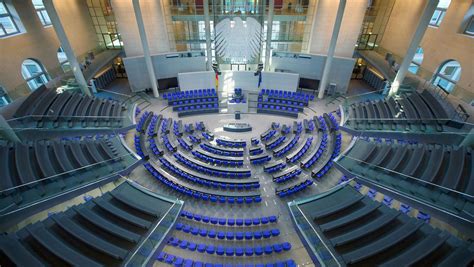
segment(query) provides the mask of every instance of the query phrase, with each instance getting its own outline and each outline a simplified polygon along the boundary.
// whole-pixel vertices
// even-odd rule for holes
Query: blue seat
[[[263,248],[259,246],[255,247],[254,251],[255,255],[259,256],[263,254]]]
[[[234,240],[234,233],[232,232],[227,232],[226,235],[226,239],[230,240]]]
[[[228,218],[227,220],[227,224],[230,226],[234,226],[235,224],[235,219],[231,218]]]
[[[254,218],[252,221],[253,225],[260,225],[260,221],[261,223],[260,218]]]
[[[263,235],[261,231],[255,231],[253,237],[254,235],[254,238],[258,240],[259,239],[261,239]]]
[[[217,238],[220,239],[225,239],[225,233],[223,232],[218,232],[217,234]]]
[[[236,221],[236,225],[238,226],[242,226],[244,222],[244,220],[239,218],[237,218]]]
[[[195,251],[197,246],[195,243],[191,242],[189,242],[188,245],[187,249],[191,251]]]
[[[216,236],[216,234],[215,230],[211,229],[210,231],[209,229],[208,236],[210,238],[215,238]]]
[[[209,254],[214,254],[215,252],[215,247],[213,245],[209,245],[206,249],[206,252]]]
[[[280,233],[279,229],[272,229],[271,232],[272,236],[279,236],[280,234]]]
[[[226,256],[233,256],[234,254],[234,248],[230,247],[226,247],[225,252]]]
[[[246,247],[245,250],[245,255],[248,256],[252,256],[254,253],[254,249],[251,247]]]
[[[288,251],[291,249],[291,244],[287,242],[283,243],[282,246],[283,250]]]
[[[252,225],[252,219],[247,218],[248,219],[245,219],[244,223],[247,227],[248,226]]]
[[[243,248],[239,247],[238,246],[235,250],[235,255],[239,257],[243,256],[244,252]]]
[[[197,251],[200,253],[204,253],[206,249],[206,245],[204,244],[199,244],[197,247]]]
[[[218,246],[216,250],[216,254],[222,256],[220,255],[224,255],[224,247],[222,246]]]
[[[224,218],[219,218],[218,222],[220,226],[221,225],[226,225],[226,219]]]
[[[265,255],[266,253],[267,255],[272,253],[273,251],[273,247],[271,245],[266,245],[268,246],[265,246],[264,251]]]

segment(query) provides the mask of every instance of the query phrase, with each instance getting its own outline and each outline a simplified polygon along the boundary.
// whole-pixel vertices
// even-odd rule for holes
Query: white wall
[[[178,73],[189,72],[206,71],[206,59],[204,56],[192,57],[183,57],[167,58],[167,54],[160,54],[158,55],[152,55],[152,61],[157,79],[176,77],[178,77]],[[142,91],[147,88],[151,88],[151,85],[143,55],[135,57],[128,57],[123,59],[125,67],[127,71],[128,79],[132,92]]]
[[[198,72],[178,73],[178,79],[180,90],[183,91],[199,89],[215,88],[216,83],[215,78],[215,73],[212,71],[206,71],[202,72]]]
[[[347,0],[335,52],[335,56],[346,57],[352,57],[361,28],[362,23],[368,3],[368,0]],[[319,0],[316,8],[315,13],[309,47],[309,53],[314,54],[327,54],[328,49],[339,3],[339,0]]]
[[[140,4],[151,54],[157,54],[171,51],[165,19],[163,12],[161,0],[140,0]],[[121,37],[124,43],[124,49],[127,56],[142,56],[143,52],[133,7],[132,0],[112,0],[112,4]]]
[[[325,55],[316,55],[313,54],[309,55],[303,55],[311,58],[293,57],[272,57],[272,64],[271,68],[285,71],[286,72],[299,73],[299,77],[312,79],[321,80],[326,57]],[[355,63],[355,59],[347,58],[335,57],[332,63],[331,71],[329,77],[329,83],[336,83],[338,92],[346,92],[351,76],[353,68]]]

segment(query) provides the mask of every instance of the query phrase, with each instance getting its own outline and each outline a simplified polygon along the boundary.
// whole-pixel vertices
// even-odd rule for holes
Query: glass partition
[[[316,200],[322,196],[341,187],[337,186],[324,193],[316,195],[308,198],[300,199],[290,202],[288,204],[292,218],[300,233],[306,241],[312,254],[314,255],[321,266],[325,266],[329,267],[336,266],[344,266],[344,261],[331,248],[331,244],[326,244],[327,240],[324,239],[322,234],[316,225],[310,221],[310,217],[309,219],[300,208],[300,205]]]
[[[172,228],[180,214],[183,207],[184,203],[183,201],[177,199],[173,200],[160,195],[156,195],[160,198],[168,202],[173,203],[171,207],[161,219],[153,228],[145,239],[141,242],[139,246],[128,260],[123,266],[147,266],[156,260],[152,257],[159,247],[163,242],[168,233]]]
[[[35,208],[36,204],[43,206],[45,202],[57,197],[64,196],[78,190],[82,190],[86,188],[94,188],[113,178],[121,175],[126,171],[140,162],[141,158],[136,155],[125,147],[119,136],[109,136],[108,140],[116,151],[113,158],[108,159],[83,166],[79,163],[74,163],[73,159],[78,159],[82,153],[78,153],[74,150],[65,151],[64,155],[68,155],[70,162],[73,166],[82,166],[65,172],[60,171],[63,165],[54,163],[60,160],[59,156],[64,154],[57,153],[52,143],[49,145],[50,149],[42,150],[28,150],[28,153],[35,153],[36,163],[28,162],[33,172],[40,173],[45,173],[44,169],[49,169],[57,174],[41,178],[39,177],[31,177],[27,178],[23,175],[22,179],[26,181],[20,185],[5,188],[0,191],[0,221],[26,209]],[[9,167],[11,179],[20,179],[17,171],[21,166],[21,160],[14,161],[10,156]],[[81,138],[62,138],[62,140],[66,139],[75,140],[87,140],[91,138],[83,137]],[[83,147],[82,151],[87,150]],[[101,137],[95,137],[96,140]],[[9,183],[14,184],[11,180]]]
[[[338,165],[354,175],[359,179],[364,180],[369,183],[385,188],[390,191],[395,191],[404,196],[428,206],[433,207],[440,211],[468,222],[473,223],[474,219],[472,215],[469,215],[468,209],[473,205],[474,197],[464,192],[443,186],[439,184],[422,179],[418,177],[411,176],[357,159],[347,155],[341,155],[337,160]]]

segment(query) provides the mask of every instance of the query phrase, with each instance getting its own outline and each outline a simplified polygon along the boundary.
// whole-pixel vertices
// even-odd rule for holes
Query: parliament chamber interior
[[[206,267],[401,266],[474,266],[474,3],[470,0],[71,0],[0,0],[0,247],[0,266],[143,266]]]

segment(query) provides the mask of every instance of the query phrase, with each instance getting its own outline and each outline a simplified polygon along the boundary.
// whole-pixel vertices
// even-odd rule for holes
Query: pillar
[[[212,57],[211,38],[210,20],[209,11],[209,0],[204,0],[203,5],[204,3],[204,9],[205,29],[206,44],[207,58],[207,70],[212,70]]]
[[[88,87],[87,82],[82,72],[81,68],[66,34],[56,9],[54,5],[53,0],[43,0],[43,3],[48,14],[57,36],[71,66],[73,73],[78,84],[82,92],[86,95],[92,95]]]
[[[405,78],[416,51],[419,46],[421,41],[428,26],[432,16],[437,7],[439,0],[428,0],[419,21],[415,32],[412,38],[408,49],[396,75],[392,84],[389,94],[391,96],[396,94],[400,86]]]
[[[324,97],[325,90],[328,84],[328,79],[330,74],[332,62],[333,60],[339,33],[342,22],[344,12],[346,3],[346,0],[339,0],[339,3],[337,12],[335,22],[333,29],[329,47],[321,80],[319,86],[318,98],[321,99]]]
[[[143,19],[140,5],[139,0],[133,0],[133,6],[134,10],[140,37],[141,42],[143,50],[146,67],[149,75],[148,74],[151,84],[154,97],[159,97],[157,82],[153,65],[150,53],[148,41],[146,33]]]
[[[264,64],[265,68],[264,67],[265,72],[270,70],[269,62],[270,64],[271,50],[272,28],[273,23],[274,7],[274,0],[269,0],[269,8],[267,22],[267,35],[265,56],[265,60]]]

